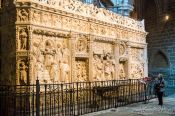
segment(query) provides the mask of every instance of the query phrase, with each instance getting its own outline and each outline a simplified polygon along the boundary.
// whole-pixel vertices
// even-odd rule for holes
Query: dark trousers
[[[163,92],[158,92],[157,95],[159,103],[159,105],[163,105]]]

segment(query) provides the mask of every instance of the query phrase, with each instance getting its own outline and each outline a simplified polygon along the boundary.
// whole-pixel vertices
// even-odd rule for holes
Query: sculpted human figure
[[[18,16],[20,21],[28,21],[28,14],[26,10],[24,9],[23,9],[18,12]]]
[[[66,42],[63,42],[62,49],[61,50],[62,54],[62,58],[68,61],[69,60],[70,52],[66,44]]]
[[[21,50],[25,50],[27,47],[27,38],[28,36],[25,30],[26,29],[22,29],[19,36],[20,40],[20,48]]]
[[[125,72],[124,69],[123,63],[120,63],[119,66],[119,75],[120,79],[122,79],[126,78]]]
[[[43,51],[44,57],[44,64],[47,70],[50,70],[51,66],[51,64],[52,64],[54,60],[54,56],[56,52],[52,47],[52,45],[50,41],[46,41],[45,46],[45,50]]]
[[[94,69],[93,70],[94,78],[97,82],[98,79],[98,81],[103,80],[104,76],[103,78],[103,62],[101,58],[102,57],[97,56],[99,55],[94,55]]]
[[[115,62],[112,56],[111,57],[111,53],[107,53],[104,58],[104,66],[105,78],[106,80],[110,80],[113,79],[115,70]]]
[[[61,67],[61,80],[60,78],[61,82],[66,82],[66,83],[70,82],[69,75],[70,68],[67,60],[63,60],[65,61],[61,62],[60,69]]]
[[[51,70],[51,77],[50,77],[52,82],[58,83],[59,81],[59,73],[60,73],[59,69],[59,65],[55,62],[53,62]]]
[[[20,84],[27,84],[27,71],[28,67],[26,66],[25,62],[22,61],[20,64]]]
[[[79,40],[77,43],[77,50],[80,52],[85,51],[83,50],[87,50],[85,49],[86,47],[85,42],[83,40]]]

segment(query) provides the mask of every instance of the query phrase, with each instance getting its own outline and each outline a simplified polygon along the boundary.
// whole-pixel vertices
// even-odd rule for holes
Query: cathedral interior
[[[88,113],[114,108],[133,103],[155,98],[155,94],[154,87],[157,75],[162,75],[167,82],[168,87],[175,87],[175,0],[0,0],[0,115],[5,116],[20,116],[27,115],[38,116],[42,115],[51,116],[59,115],[64,116],[82,115]]]

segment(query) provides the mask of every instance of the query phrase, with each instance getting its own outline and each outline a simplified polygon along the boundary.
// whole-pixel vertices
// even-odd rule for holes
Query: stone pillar
[[[70,81],[73,82],[74,82],[75,79],[73,78],[77,78],[75,76],[75,70],[74,72],[75,68],[75,46],[76,34],[72,34],[71,32],[70,36],[69,41],[70,57],[69,60],[70,64],[69,62],[70,66],[70,72],[69,77],[70,75]]]
[[[32,43],[32,32],[33,34],[32,26],[29,26],[28,35],[29,35],[28,42],[28,47],[29,51],[28,49],[29,54],[28,57],[29,63],[29,67],[28,65],[29,69],[28,68],[29,72],[29,83],[31,84],[35,84],[37,77],[33,77],[35,76],[31,73],[33,73],[32,70],[32,63],[31,59],[32,61],[31,55],[32,45],[31,47]]]
[[[89,81],[92,82],[93,80],[93,70],[92,72],[93,66],[93,37],[91,36],[89,36]]]
[[[147,45],[145,45],[144,50],[144,77],[148,77],[148,65],[147,52]]]
[[[114,53],[115,65],[115,69],[114,80],[118,80],[119,78],[119,40],[116,40],[114,44]]]
[[[128,65],[127,63],[128,68],[127,71],[128,71],[126,76],[128,77],[125,79],[131,79],[131,60],[132,62],[131,55],[131,47],[128,43],[127,49],[128,61]]]

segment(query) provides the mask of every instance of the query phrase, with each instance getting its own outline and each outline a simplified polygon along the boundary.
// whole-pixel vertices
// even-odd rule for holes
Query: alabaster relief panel
[[[144,49],[138,48],[133,48],[135,47],[131,48],[130,53],[131,58],[131,62],[132,62],[130,66],[131,68],[131,78],[140,78],[144,76],[144,60],[145,62],[144,53]]]
[[[144,76],[144,63],[136,62],[130,64],[131,69],[130,73],[131,71],[131,77],[132,79],[143,78]]]
[[[33,37],[31,49],[32,57],[31,55],[32,63],[32,75],[33,81],[34,83],[36,78],[38,78],[39,79],[41,83],[52,83],[69,82],[71,81],[69,77],[70,77],[70,60],[69,62],[70,55],[70,51],[68,45],[69,44],[67,39],[63,38],[53,37],[52,36],[40,35],[34,34]]]
[[[28,9],[17,9],[17,21],[22,22],[28,22],[29,20],[29,13]]]
[[[37,24],[41,24],[41,11],[35,10],[31,10],[31,19],[32,23]],[[45,19],[47,19],[46,17]]]
[[[116,65],[115,63],[113,51],[113,47],[112,44],[108,43],[94,42],[93,47],[93,73],[92,71],[93,75],[93,81],[100,81],[111,80],[115,78],[114,76],[115,70],[115,65]]]
[[[143,62],[144,62],[144,49],[138,48],[131,48],[131,51],[130,52],[132,61]]]
[[[87,59],[76,59],[75,64],[75,76],[73,81],[76,82],[85,82],[89,81],[88,74],[89,70],[88,72],[88,63]]]
[[[88,40],[88,36],[84,35],[82,35],[76,38],[76,42],[75,46],[77,47],[75,47],[77,55],[78,54],[87,54],[89,50]]]

